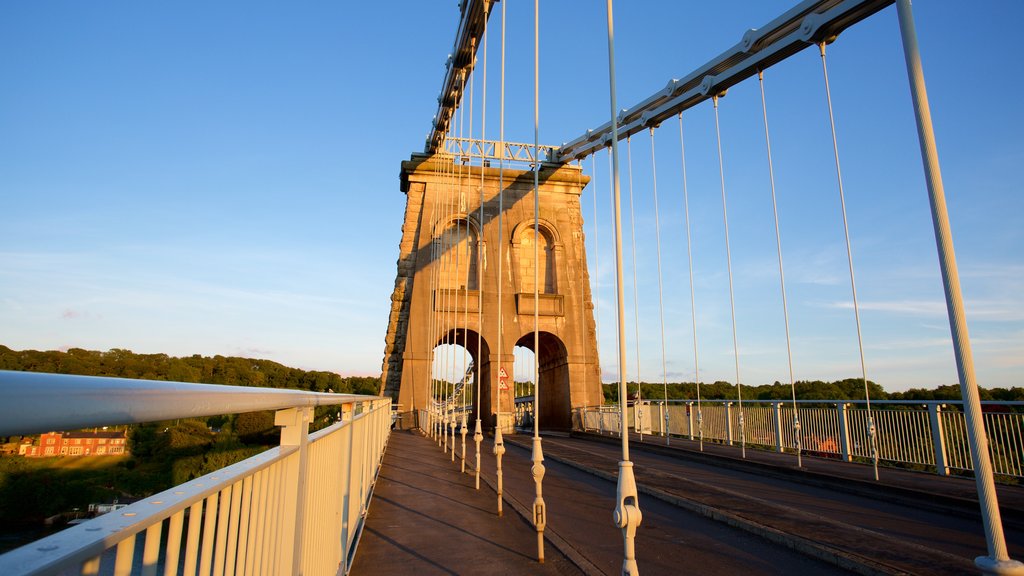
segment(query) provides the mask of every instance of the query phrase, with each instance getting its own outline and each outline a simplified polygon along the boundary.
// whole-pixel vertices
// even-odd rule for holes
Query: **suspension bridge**
[[[540,144],[539,15],[534,1],[534,143],[505,141],[506,2],[461,0],[455,40],[425,146],[401,164],[401,189],[406,199],[379,398],[2,372],[0,382],[17,402],[5,407],[0,435],[274,409],[282,446],[0,557],[0,572],[15,574],[320,574],[355,573],[522,574],[701,573],[1024,574],[1024,494],[1017,484],[1024,475],[1024,420],[1012,402],[984,411],[979,396],[910,0],[806,0],[742,35],[739,43],[626,109],[617,105],[613,4],[607,1],[609,120],[559,145]],[[829,47],[847,30],[872,17],[897,20],[906,64],[934,233],[962,399],[956,402],[894,403],[872,398],[838,133],[829,80]],[[864,392],[859,398],[798,400],[786,255],[776,174],[769,83],[773,67],[807,50],[817,53],[833,173],[815,187],[836,195],[855,340],[856,371]],[[769,232],[790,398],[766,402],[744,395],[741,319],[730,234],[736,194],[726,177],[727,152],[721,127],[730,89],[751,84],[757,88],[771,226]],[[727,280],[729,337],[725,340],[735,400],[702,397],[700,384],[709,353],[694,269],[693,227],[708,213],[692,214],[687,161],[695,145],[687,133],[688,115],[711,109],[713,150]],[[643,170],[656,246],[658,340],[649,348],[651,326],[640,327],[634,176]],[[682,295],[688,315],[695,397],[670,399],[666,337],[667,301]],[[682,190],[683,218],[673,233],[685,236],[685,259],[670,262],[663,255],[659,181],[670,171]],[[593,273],[611,237],[615,297],[603,303]],[[339,422],[313,435],[308,432],[311,408],[339,405]],[[663,267],[687,269],[686,284],[666,290]],[[613,366],[617,400],[605,402],[603,366]],[[660,380],[662,396],[649,398],[627,385]],[[660,358],[660,374],[642,376],[640,354]],[[55,395],[75,401],[75,415],[45,404]],[[610,225],[603,227],[597,208],[610,202]],[[672,163],[656,151],[672,146]],[[496,97],[487,72],[500,78]]]

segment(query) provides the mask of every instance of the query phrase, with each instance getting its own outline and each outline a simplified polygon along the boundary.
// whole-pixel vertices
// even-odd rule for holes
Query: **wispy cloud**
[[[1017,322],[1024,321],[1024,301],[1020,302],[1012,299],[987,299],[985,300],[968,300],[965,304],[968,320],[977,320],[1011,322]],[[905,299],[885,301],[862,301],[858,303],[860,310],[883,312],[916,316],[939,317],[947,317],[947,310],[945,302],[940,300],[924,300]],[[829,308],[848,310],[853,309],[852,301],[845,300],[829,302],[824,305]]]

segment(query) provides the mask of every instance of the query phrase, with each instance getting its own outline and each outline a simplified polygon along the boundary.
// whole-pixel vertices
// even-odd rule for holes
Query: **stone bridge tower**
[[[573,408],[600,405],[602,398],[592,302],[583,235],[580,196],[589,179],[573,166],[541,164],[539,214],[540,287],[538,299],[534,300],[534,204],[532,171],[504,169],[504,214],[499,214],[499,169],[492,167],[456,165],[449,156],[416,156],[402,163],[401,188],[407,198],[382,374],[382,393],[396,399],[405,414],[425,408],[430,392],[432,350],[445,341],[463,345],[481,369],[481,408],[484,427],[493,428],[499,391],[498,364],[511,376],[516,345],[533,350],[539,365],[540,425],[549,429],[570,429]],[[513,390],[504,390],[501,399],[503,430],[513,410]],[[539,350],[534,350],[534,308],[539,308]],[[442,266],[444,259],[456,257],[462,266]],[[484,200],[483,222],[480,217],[481,181]],[[477,310],[482,287],[483,320]],[[482,268],[482,286],[478,285],[477,262]],[[498,303],[498,281],[502,282],[502,302]],[[502,278],[498,278],[498,259],[503,260]],[[499,324],[504,328],[499,350]],[[498,229],[499,217],[503,218],[501,238]]]

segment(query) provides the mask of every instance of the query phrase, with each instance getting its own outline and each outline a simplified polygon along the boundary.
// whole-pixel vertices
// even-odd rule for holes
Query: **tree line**
[[[66,351],[13,350],[0,344],[0,369],[22,371],[174,381],[182,382],[299,389],[320,392],[331,390],[337,393],[378,394],[380,389],[380,377],[343,377],[336,373],[323,371],[307,371],[290,367],[268,360],[235,357],[194,355],[186,357],[173,357],[166,354],[138,354],[126,349],[114,349],[104,352],[72,348]]]
[[[797,381],[793,387],[777,381],[771,384],[755,385],[742,385],[742,398],[752,400],[783,400],[792,399],[794,392],[797,400],[865,400],[864,380],[855,377],[834,381]],[[868,380],[867,385],[871,400],[958,401],[961,397],[959,384],[941,385],[933,389],[914,388],[901,392],[888,392],[875,382]],[[654,400],[663,399],[667,395],[668,399],[697,399],[698,390],[696,383],[670,383],[666,385],[644,382],[640,386],[642,398]],[[718,381],[711,383],[700,383],[700,398],[710,400],[737,400],[740,391],[736,385],[725,381]],[[979,388],[980,399],[986,401],[1024,401],[1024,388]],[[605,383],[603,387],[605,402],[616,403],[618,396],[617,385]],[[636,394],[637,382],[629,382],[626,387],[631,398]]]

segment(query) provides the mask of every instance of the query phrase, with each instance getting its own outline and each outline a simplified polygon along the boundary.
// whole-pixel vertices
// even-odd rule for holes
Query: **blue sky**
[[[244,355],[345,374],[379,375],[405,197],[398,191],[399,162],[423,147],[457,22],[456,1],[391,3],[285,2],[150,3],[10,2],[0,4],[0,296],[0,343],[16,349],[125,348],[144,353]],[[892,6],[842,35],[827,51],[863,325],[868,377],[891,390],[955,383],[956,377],[895,11]],[[1009,0],[980,3],[917,2],[915,12],[980,383],[985,386],[1020,386],[1024,372],[1024,207],[1018,176],[1024,157],[1020,75],[1014,73],[1014,24],[1024,19],[1024,4]],[[831,380],[860,374],[820,58],[810,49],[765,72],[796,378]],[[742,382],[756,384],[788,379],[759,90],[755,80],[732,88],[720,106]],[[746,29],[764,25],[792,3],[749,0],[707,3],[619,1],[615,15],[619,106],[628,107],[737,42]],[[557,145],[608,119],[604,2],[542,1],[541,141]],[[696,286],[698,350],[702,381],[735,380],[717,155],[711,106],[701,106],[684,114]],[[671,121],[655,132],[662,239],[668,380],[693,379],[693,358],[677,124]],[[649,382],[662,379],[649,136],[642,134],[631,141],[636,212],[641,344],[640,376]],[[592,277],[596,283],[606,379],[616,372],[607,159],[603,152],[584,166],[597,179],[583,196]],[[532,141],[532,2],[508,0],[506,140]],[[488,138],[497,138],[498,74],[490,74]],[[631,379],[637,373],[633,339],[632,285],[627,285]],[[497,71],[497,35],[491,39],[490,65]],[[592,215],[594,191],[598,194],[597,232]]]

